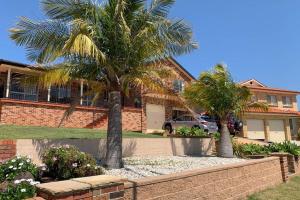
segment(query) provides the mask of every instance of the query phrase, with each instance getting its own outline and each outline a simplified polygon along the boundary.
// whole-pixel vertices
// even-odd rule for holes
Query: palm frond
[[[43,0],[41,3],[44,11],[46,15],[50,17],[51,19],[70,20],[74,19],[81,18],[85,15],[86,15],[90,12],[92,12],[95,7],[95,4],[90,0]]]
[[[28,58],[32,61],[36,61],[40,63],[51,62],[62,55],[63,55],[62,49],[64,45],[65,41],[67,41],[69,34],[69,30],[67,25],[61,21],[57,21],[49,20],[38,22],[33,21],[23,16],[17,24],[15,28],[10,29],[11,34],[10,36],[18,45],[27,47],[27,54]]]
[[[151,16],[158,17],[167,17],[169,13],[169,11],[172,6],[175,2],[175,0],[152,0],[150,7],[148,11],[149,12]]]

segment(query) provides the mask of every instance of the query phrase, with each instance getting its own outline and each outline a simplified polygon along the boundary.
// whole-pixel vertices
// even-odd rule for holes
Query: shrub
[[[260,145],[251,143],[249,144],[242,144],[237,142],[233,142],[233,147],[234,155],[238,156],[236,157],[241,157],[243,158],[248,156],[249,155],[253,155],[268,154],[268,151],[265,146]]]
[[[2,190],[2,191],[0,194],[0,199],[3,200],[18,200],[30,198],[35,196],[36,191],[35,184],[38,184],[38,182],[34,182],[33,180],[16,180],[13,184],[11,183],[8,184],[6,188],[7,189]]]
[[[36,179],[38,176],[38,170],[37,166],[32,163],[31,159],[27,157],[18,156],[11,159],[0,165],[0,182],[7,181],[11,181],[15,180],[16,177],[21,175],[23,173],[29,173]]]
[[[187,127],[181,127],[177,129],[176,132],[178,134],[182,136],[189,136],[191,131],[191,129]]]
[[[23,199],[33,197],[35,194],[35,185],[39,183],[34,181],[38,176],[38,170],[37,166],[33,164],[30,158],[18,156],[11,159],[0,165],[0,183],[1,181],[0,188],[0,199],[2,200]]]
[[[194,136],[201,137],[207,137],[209,136],[208,133],[203,130],[204,129],[193,127],[194,128],[185,127],[181,127],[177,129],[176,133],[181,136],[188,137]]]
[[[266,148],[269,150],[267,151],[274,152],[283,152],[291,154],[295,156],[300,156],[300,147],[294,143],[293,143],[289,141],[284,141],[286,142],[279,143],[275,143],[269,144]]]
[[[99,175],[103,173],[102,168],[96,165],[96,160],[90,155],[79,151],[76,147],[67,145],[65,146],[56,148],[54,147],[50,148],[43,153],[42,158],[43,163],[47,166],[46,173],[51,177],[58,180],[62,180],[79,177],[90,176],[95,175]]]
[[[214,139],[216,140],[214,141],[219,141],[221,136],[222,135],[218,132],[216,132],[212,134]]]

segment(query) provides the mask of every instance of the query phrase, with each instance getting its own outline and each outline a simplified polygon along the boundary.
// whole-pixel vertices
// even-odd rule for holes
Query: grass
[[[286,183],[280,184],[279,186],[262,191],[250,196],[248,199],[249,200],[293,200],[300,199],[300,176],[295,176]]]
[[[42,127],[24,126],[4,125],[0,125],[0,139],[49,139],[78,138],[85,139],[102,138],[106,138],[106,131],[104,130],[87,129],[71,128],[56,128]],[[158,138],[163,136],[154,134],[144,134],[140,132],[136,132],[124,131],[122,136],[125,138]]]

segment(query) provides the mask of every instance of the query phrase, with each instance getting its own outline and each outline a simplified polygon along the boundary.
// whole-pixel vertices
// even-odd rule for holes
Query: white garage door
[[[284,124],[283,120],[269,120],[270,134],[270,141],[273,142],[281,142],[285,141],[285,137]]]
[[[248,138],[251,139],[265,139],[264,127],[264,123],[263,120],[249,119],[247,121],[247,126]]]
[[[163,124],[165,121],[165,107],[161,105],[151,104],[146,104],[147,129],[147,133],[160,132],[164,131],[162,129]]]

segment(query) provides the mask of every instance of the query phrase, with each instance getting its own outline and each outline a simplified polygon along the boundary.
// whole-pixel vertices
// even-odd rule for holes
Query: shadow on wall
[[[34,158],[34,160],[38,159],[40,163],[40,161],[41,157],[44,151],[48,148],[53,147],[57,147],[65,145],[71,145],[77,147],[79,150],[87,153],[90,154],[98,160],[102,161],[105,157],[106,153],[106,140],[104,139],[60,139],[54,140],[36,139],[27,141],[29,142],[31,141],[32,144],[23,144],[22,146],[26,145],[28,147],[23,149],[30,151],[26,153],[32,153],[36,152],[36,156],[29,154],[37,158]],[[126,142],[125,145],[123,142],[123,153],[124,157],[132,156],[134,153],[136,146],[136,142],[133,138],[132,140]],[[34,149],[30,150],[30,146],[34,147]],[[23,142],[27,143],[28,142],[23,140]]]
[[[210,138],[205,139],[203,138],[176,138],[170,137],[170,143],[172,151],[172,155],[174,156],[179,155],[198,156],[204,156],[211,155],[214,147],[214,140]]]
[[[185,155],[194,156],[208,156],[212,154],[213,144],[213,140],[210,138],[123,138],[123,157],[138,156],[181,156]],[[90,154],[98,160],[103,161],[105,157],[106,151],[106,139],[32,139],[18,139],[17,142],[17,154],[22,155],[30,155],[35,162],[39,164],[41,163],[41,157],[46,148],[53,147],[58,147],[64,145],[72,145],[78,148],[79,150]]]

